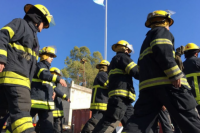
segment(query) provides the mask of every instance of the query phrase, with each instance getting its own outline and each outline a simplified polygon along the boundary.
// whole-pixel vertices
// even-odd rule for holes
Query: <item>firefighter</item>
[[[55,108],[53,98],[52,99],[53,93],[53,84],[50,82],[59,83],[66,88],[67,85],[65,81],[66,80],[61,79],[61,77],[57,75],[52,75],[49,69],[50,69],[51,63],[56,56],[55,53],[55,48],[48,46],[50,47],[46,47],[42,48],[43,49],[39,51],[40,62],[37,63],[37,66],[36,71],[32,80],[31,87],[31,104],[32,102],[31,109],[31,116],[34,117],[38,112],[40,127],[40,132],[43,133],[53,133],[53,119],[52,110],[56,109]]]
[[[128,107],[132,105],[130,104],[135,101],[135,93],[133,85],[132,77],[136,78],[134,79],[139,79],[138,67],[137,66],[130,57],[130,54],[133,50],[132,46],[128,42],[124,40],[120,40],[120,41],[113,45],[112,46],[112,50],[116,52],[117,54],[113,57],[109,67],[108,70],[109,74],[109,79],[108,94],[109,98],[106,112],[102,119],[99,122],[95,128],[93,132],[94,133],[108,133],[113,132],[116,127],[117,127],[127,111]]]
[[[197,102],[198,106],[196,107],[199,113],[200,113],[200,58],[198,58],[198,54],[200,50],[199,46],[195,45],[197,44],[192,43],[188,43],[185,47],[184,54],[186,59],[183,63],[184,68],[183,71],[186,76],[189,83],[192,89],[191,91],[195,98]]]
[[[32,119],[30,115],[31,104],[30,93],[30,82],[32,79],[37,61],[39,49],[39,45],[37,36],[37,32],[41,32],[43,28],[48,29],[50,24],[53,20],[53,17],[45,6],[39,4],[35,5],[27,4],[24,8],[25,14],[24,19],[16,18],[6,25],[0,30],[0,83],[1,87],[4,91],[4,96],[6,97],[7,101],[0,102],[7,104],[11,119],[11,125],[13,133],[31,133],[35,131],[32,124]]]
[[[171,116],[179,126],[183,133],[200,133],[200,120],[198,114],[195,110],[197,104],[190,90],[191,89],[188,83],[186,78],[175,61],[174,50],[174,38],[172,34],[169,30],[169,27],[173,24],[174,20],[170,17],[171,13],[168,11],[158,10],[148,14],[147,20],[145,26],[152,29],[146,34],[146,37],[141,47],[140,54],[138,61],[139,71],[139,91],[140,89],[139,98],[134,107],[134,114],[128,121],[126,125],[123,130],[123,133],[149,133],[151,127],[155,120],[158,116],[160,110],[163,105],[166,107]]]
[[[102,60],[98,65],[97,63],[96,67],[99,71],[94,81],[92,93],[90,109],[92,112],[92,116],[85,125],[81,132],[82,133],[92,133],[92,132],[99,121],[103,116],[105,111],[107,110],[108,96],[107,83],[108,85],[108,75],[107,73],[108,67],[110,64],[107,60]]]
[[[62,85],[58,83],[57,84],[53,86],[54,90],[56,94],[54,101],[55,105],[55,110],[53,110],[52,114],[53,112],[54,124],[54,133],[62,133],[62,119],[64,116],[63,108],[62,99],[67,101],[70,102],[70,100],[67,95],[68,94],[65,94],[61,91],[62,87]],[[53,66],[50,70],[51,74],[54,74],[61,77],[62,76],[61,72],[58,68],[54,67]]]

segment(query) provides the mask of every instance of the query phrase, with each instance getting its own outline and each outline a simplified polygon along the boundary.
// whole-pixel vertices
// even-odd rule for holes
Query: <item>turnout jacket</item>
[[[131,102],[135,101],[135,96],[136,98],[135,91],[133,86],[133,82],[132,77],[136,78],[134,79],[139,79],[139,74],[137,64],[134,63],[129,54],[123,53],[118,52],[112,59],[112,60],[108,69],[109,73],[109,90],[108,97],[117,96],[128,98]]]
[[[108,75],[107,73],[103,71],[99,71],[99,72],[96,77],[93,84],[93,88],[92,92],[91,103],[90,109],[93,110],[100,110],[104,111],[107,110],[108,96],[108,91],[107,87],[108,81]]]
[[[186,59],[183,63],[184,67],[183,71],[186,76],[188,82],[191,87],[191,91],[195,98],[199,106],[200,104],[200,58],[198,58],[194,56],[191,57]]]
[[[174,57],[175,57],[174,46],[174,38],[170,31],[168,30],[164,27],[158,27],[151,29],[147,34],[140,51],[140,55],[138,60],[139,70],[140,80],[139,89],[140,91],[149,88],[154,88],[157,86],[162,87],[160,86],[167,85],[172,86],[171,80],[172,81],[182,78],[181,79],[181,85],[186,88],[190,88],[190,87],[184,75],[176,63]]]
[[[3,27],[0,31],[0,62],[5,63],[5,67],[2,73],[0,73],[0,84],[2,85],[15,86],[22,86],[30,89],[30,80],[32,79],[35,70],[38,57],[39,49],[39,45],[37,35],[38,30],[36,26],[34,25],[32,21],[25,20],[23,19],[18,18],[13,20],[10,23]]]
[[[32,104],[31,108],[34,108],[47,110],[51,110],[55,109],[54,102],[52,98],[53,92],[53,83],[51,82],[59,83],[60,79],[60,77],[56,75],[52,75],[49,70],[50,66],[50,62],[49,64],[45,59],[44,61],[38,62],[37,65],[36,72],[32,80],[31,87],[31,100]]]
[[[53,113],[53,117],[63,117],[64,115],[63,108],[62,99],[67,100],[68,99],[67,94],[63,93],[61,90],[63,86],[59,83],[56,83],[56,86],[52,87],[54,88],[54,92],[56,93],[56,96],[54,100],[55,106],[55,110],[51,113]],[[65,89],[67,89],[66,87]]]

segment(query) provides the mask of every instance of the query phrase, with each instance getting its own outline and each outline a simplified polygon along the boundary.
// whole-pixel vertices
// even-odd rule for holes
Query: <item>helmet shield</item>
[[[57,25],[55,23],[55,21],[53,15],[49,15],[45,17],[47,17],[47,19],[51,20],[49,26],[50,27]]]
[[[127,45],[127,48],[131,51],[128,53],[132,53],[133,55],[134,51],[133,47],[130,43],[130,45]]]

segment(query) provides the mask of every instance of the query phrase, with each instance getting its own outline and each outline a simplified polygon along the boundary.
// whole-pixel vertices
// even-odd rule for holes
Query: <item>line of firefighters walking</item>
[[[37,124],[40,128],[37,132],[46,133],[58,133],[62,132],[62,122],[63,112],[62,99],[70,102],[66,94],[64,94],[61,90],[62,87],[67,87],[65,80],[61,78],[62,74],[61,71],[55,67],[50,68],[51,63],[56,56],[56,49],[50,46],[42,48],[43,49],[39,50],[40,45],[39,44],[37,36],[37,32],[41,32],[45,28],[49,28],[51,24],[55,24],[53,17],[45,6],[39,4],[35,5],[28,4],[23,8],[26,14],[23,19],[17,18],[12,21],[5,26],[0,30],[0,87],[1,85],[0,94],[0,115],[6,116],[5,119],[9,116],[11,123],[5,133],[34,133],[36,132],[32,122],[32,119],[37,113],[39,117],[39,120]],[[41,61],[37,62],[39,56]],[[4,119],[0,122],[4,124]]]
[[[164,119],[169,112],[172,120],[183,133],[200,133],[200,120],[197,109],[200,111],[198,105],[200,101],[199,86],[200,78],[199,80],[200,64],[198,56],[199,51],[199,47],[191,42],[184,47],[180,47],[175,53],[174,44],[174,38],[168,28],[175,22],[170,16],[170,12],[159,10],[148,14],[147,20],[144,26],[151,28],[146,35],[146,37],[141,47],[138,64],[134,63],[129,54],[133,51],[133,47],[127,41],[122,40],[113,45],[111,49],[117,53],[112,59],[110,64],[106,59],[102,61],[95,67],[100,70],[95,79],[93,89],[91,103],[92,117],[84,126],[82,133],[112,133],[121,121],[124,127],[123,133],[150,133],[154,131],[153,126],[159,121],[164,124]],[[49,28],[54,22],[53,17],[45,6],[28,4],[23,8],[26,14],[23,19],[15,19],[9,23],[0,30],[0,81],[1,89],[0,98],[4,108],[8,108],[11,124],[7,132],[18,133],[36,133],[32,123],[32,118],[37,112],[39,117],[40,133],[53,133],[53,115],[57,117],[63,117],[63,111],[59,110],[55,110],[55,102],[57,99],[56,106],[60,109],[57,105],[62,100],[56,98],[60,97],[70,102],[67,95],[58,90],[61,86],[66,87],[66,83],[61,77],[61,73],[59,69],[54,67],[50,69],[52,60],[56,57],[54,47],[45,47],[39,51],[39,43],[37,37],[37,32],[41,32],[45,28]],[[132,105],[136,97],[132,77],[139,80],[139,98],[133,108]],[[183,64],[180,57],[184,52],[186,60]],[[54,92],[58,95],[53,102]],[[61,123],[57,118],[55,123]],[[40,61],[36,63],[39,55]],[[167,133],[173,133],[170,129]]]
[[[134,63],[130,56],[130,54],[133,50],[132,46],[126,40],[121,40],[112,46],[112,50],[117,54],[112,58],[111,63],[103,59],[96,67],[99,71],[94,81],[90,108],[92,111],[92,118],[86,123],[81,132],[82,133],[112,133],[116,132],[115,129],[121,121],[124,128],[122,133],[156,133],[156,131],[158,120],[161,124],[163,129],[163,133],[174,133],[174,129],[172,129],[171,120],[173,122],[176,133],[200,133],[200,118],[198,114],[200,111],[200,88],[200,60],[198,56],[200,49],[195,43],[188,43],[185,47],[183,46],[177,48],[175,53],[174,42],[174,38],[172,34],[169,30],[169,27],[175,22],[170,16],[170,12],[158,10],[148,14],[145,26],[151,28],[146,35],[146,37],[142,44],[138,60],[138,64]],[[139,97],[133,108],[131,105],[134,102],[136,97],[133,85],[132,76],[139,81]],[[184,53],[186,59],[182,64],[181,57]]]

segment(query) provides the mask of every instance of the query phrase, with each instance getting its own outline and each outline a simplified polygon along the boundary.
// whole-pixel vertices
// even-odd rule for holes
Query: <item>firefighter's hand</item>
[[[164,106],[162,106],[162,110],[165,111],[166,109],[166,107]]]
[[[54,91],[53,94],[52,98],[54,101],[56,94]]]
[[[70,103],[71,103],[70,99],[68,97],[67,101]]]
[[[0,62],[0,72],[2,72],[5,67],[5,64]]]
[[[64,79],[60,79],[60,83],[63,87],[67,87],[67,85]]]
[[[177,88],[181,87],[181,79],[177,79],[179,80],[172,81],[172,84]]]

